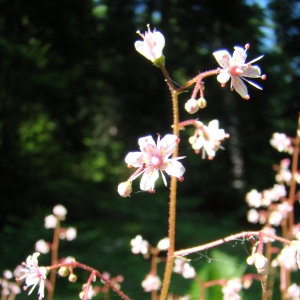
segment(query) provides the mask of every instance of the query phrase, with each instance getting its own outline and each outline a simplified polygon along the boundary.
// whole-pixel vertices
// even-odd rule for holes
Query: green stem
[[[167,258],[162,288],[160,296],[160,300],[166,300],[170,283],[174,260],[175,242],[175,231],[176,209],[177,182],[177,177],[171,176],[170,191],[169,214],[169,227],[168,234],[170,242],[170,246],[168,250]],[[172,82],[164,66],[161,69],[166,79],[169,89],[171,93],[172,100],[173,114],[173,134],[179,138],[179,120],[178,99],[178,95]],[[173,154],[173,158],[178,157],[178,147],[177,145]]]

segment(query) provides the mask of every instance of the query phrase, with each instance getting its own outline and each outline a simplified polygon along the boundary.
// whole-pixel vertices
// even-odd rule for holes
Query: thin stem
[[[296,189],[296,185],[295,174],[297,173],[298,161],[299,149],[300,137],[298,133],[294,141],[294,146],[292,162],[292,168],[291,173],[292,171],[292,177],[290,185],[289,196],[289,204],[293,207],[294,205]],[[288,238],[292,240],[293,235],[294,215],[294,211],[292,210],[289,214],[289,225]],[[299,128],[298,126],[298,130],[300,130]]]
[[[55,229],[54,230],[53,240],[51,250],[51,265],[53,265],[57,264],[58,256],[59,238],[60,226],[60,222],[61,221],[57,220],[57,224]],[[56,278],[56,271],[54,270],[52,270],[50,274],[50,288],[48,291],[47,300],[52,300],[55,288]]]
[[[160,296],[160,300],[166,300],[170,283],[173,266],[174,261],[175,239],[175,231],[176,209],[177,183],[177,178],[173,176],[171,177],[170,190],[169,215],[169,228],[168,233],[170,244],[168,251],[166,264],[162,288]],[[178,94],[175,90],[175,88],[171,79],[168,74],[168,73],[164,66],[161,69],[166,79],[169,89],[171,93],[172,100],[173,114],[173,134],[179,138],[179,121],[178,98]],[[178,144],[173,153],[173,158],[178,157]]]
[[[233,241],[240,238],[247,239],[253,236],[255,236],[259,237],[260,235],[268,237],[276,240],[283,243],[284,244],[290,245],[292,243],[291,241],[281,237],[263,232],[264,231],[245,231],[247,232],[236,233],[238,234],[231,235],[222,239],[217,240],[206,244],[186,249],[181,250],[174,252],[174,256],[177,257],[188,255],[197,252],[209,249],[225,243]]]
[[[91,271],[89,278],[85,287],[85,289],[84,300],[88,300],[88,292],[95,275],[95,271],[93,271],[92,273]]]
[[[177,89],[177,93],[179,94],[180,93],[188,87],[192,85],[196,82],[197,82],[198,78],[202,78],[201,80],[206,77],[213,76],[211,75],[216,75],[220,73],[220,69],[219,68],[214,70],[204,72],[199,74],[184,84],[184,85]]]
[[[92,273],[98,277],[106,284],[117,294],[123,299],[128,300],[130,300],[130,298],[121,291],[113,284],[111,283],[109,279],[105,278],[100,272],[95,269],[91,267],[75,261],[68,263],[63,263],[47,267],[48,270],[50,271],[54,271],[59,268],[64,266],[65,267],[71,266],[73,267],[77,267],[83,269]]]

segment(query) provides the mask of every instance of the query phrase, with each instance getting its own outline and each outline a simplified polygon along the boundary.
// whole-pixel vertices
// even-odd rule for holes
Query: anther
[[[182,176],[178,178],[179,183],[180,182],[183,182],[184,181],[184,177]]]

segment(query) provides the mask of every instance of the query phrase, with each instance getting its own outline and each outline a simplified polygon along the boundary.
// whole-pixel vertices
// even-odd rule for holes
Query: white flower
[[[174,261],[175,266],[174,264],[173,272],[180,274],[185,278],[187,279],[192,278],[194,278],[196,275],[195,269],[187,262],[182,259],[178,258],[177,257]]]
[[[9,270],[5,270],[3,273],[4,278],[9,279],[11,279],[13,276],[12,272]]]
[[[60,233],[59,235],[60,239],[68,239],[66,240],[70,241],[76,238],[77,236],[77,229],[74,227],[68,227],[70,228],[63,230],[62,228]]]
[[[130,167],[142,168],[143,170],[137,174],[133,176],[132,180],[139,176],[142,172],[143,174],[140,184],[140,189],[146,191],[154,191],[154,185],[159,176],[159,170],[161,174],[165,185],[167,186],[167,182],[165,177],[162,171],[164,171],[171,176],[174,176],[180,179],[183,179],[182,176],[185,171],[185,169],[181,163],[176,161],[185,157],[179,157],[172,159],[167,158],[174,152],[176,146],[179,141],[176,135],[168,134],[160,140],[160,136],[158,136],[157,146],[151,136],[142,137],[138,141],[141,152],[131,152],[127,154],[125,161],[128,165]]]
[[[300,287],[294,283],[294,284],[291,285],[287,290],[287,295],[286,295],[288,299],[293,300],[299,300],[300,298]]]
[[[275,236],[276,234],[276,230],[273,228],[269,226],[266,226],[262,228],[262,231],[268,234],[273,235]],[[273,242],[275,241],[275,239],[267,236],[263,236],[263,241],[264,243]]]
[[[146,34],[141,34],[139,30],[137,32],[143,39],[143,41],[136,41],[134,45],[137,51],[144,56],[149,60],[153,62],[162,57],[162,51],[165,45],[165,39],[162,33],[158,31],[157,32],[155,28],[151,33],[150,27],[149,23],[147,26],[149,30],[144,33]]]
[[[50,248],[49,243],[45,242],[45,240],[41,239],[42,240],[38,240],[35,245],[35,250],[38,252],[45,254],[49,252],[50,250]]]
[[[202,125],[204,126],[200,126],[197,130],[198,137],[196,139],[195,136],[194,136],[189,139],[189,141],[192,145],[193,149],[198,150],[200,150],[203,146],[203,151],[205,150],[207,154],[209,159],[213,159],[217,150],[220,148],[221,141],[228,137],[228,136],[223,129],[219,129],[219,121],[217,120],[212,120],[212,121],[208,123],[208,126]]]
[[[253,223],[254,223],[254,224],[258,222],[259,218],[259,214],[256,209],[250,209],[247,214],[247,218],[248,222]]]
[[[232,57],[231,56],[228,51],[224,50],[217,51],[213,53],[214,57],[222,68],[219,75],[217,76],[217,80],[224,86],[227,81],[231,78],[231,88],[234,88],[238,94],[242,97],[247,100],[250,98],[248,94],[247,88],[242,79],[246,81],[254,86],[259,89],[263,89],[251,81],[245,79],[245,77],[256,78],[261,78],[265,79],[265,76],[261,76],[261,69],[257,66],[251,66],[252,63],[262,58],[263,55],[255,59],[248,63],[245,63],[246,57],[247,57],[246,52],[250,46],[247,44],[244,49],[240,47],[234,47],[235,50]]]
[[[291,247],[285,246],[281,251],[279,255],[272,261],[272,267],[283,266],[288,270],[294,270],[294,271],[298,269],[296,256],[297,250],[296,251],[295,247]]]
[[[161,285],[161,281],[159,277],[154,275],[148,274],[145,279],[144,279],[142,283],[142,287],[143,287],[145,292],[150,292],[155,290],[155,291],[159,290]]]
[[[27,257],[26,262],[22,263],[27,269],[22,270],[27,273],[19,278],[17,278],[17,280],[21,280],[25,278],[26,287],[23,288],[26,289],[30,286],[33,285],[31,289],[28,294],[29,295],[31,294],[35,287],[39,284],[39,291],[38,289],[39,299],[45,298],[44,297],[44,282],[46,278],[48,271],[49,270],[45,267],[39,267],[37,257],[41,254],[37,252],[31,256],[31,255]]]
[[[53,212],[56,217],[58,217],[59,220],[65,220],[66,214],[67,214],[67,210],[63,205],[59,204],[60,205],[56,205],[53,209]]]
[[[273,133],[272,137],[270,141],[270,144],[276,149],[280,152],[286,152],[290,154],[294,153],[293,152],[293,147],[291,141],[292,140],[285,135],[287,134],[281,133]]]
[[[170,241],[168,237],[167,237],[163,239],[158,242],[157,247],[160,250],[168,250],[168,249],[170,246]]]
[[[239,300],[242,298],[237,293],[241,291],[242,287],[241,279],[235,278],[234,279],[228,280],[226,286],[225,285],[222,289],[223,296],[223,300]]]
[[[55,228],[57,224],[57,220],[58,221],[56,217],[53,215],[49,215],[45,217],[45,228],[49,229],[51,228]]]
[[[141,235],[137,235],[134,239],[131,240],[130,244],[132,247],[131,249],[132,253],[137,254],[141,253],[142,254],[144,255],[148,253],[149,244],[148,241],[144,240],[143,239]]]
[[[261,206],[261,201],[262,197],[261,193],[259,193],[256,189],[252,189],[251,191],[246,194],[246,201],[250,207],[254,207],[257,208]]]

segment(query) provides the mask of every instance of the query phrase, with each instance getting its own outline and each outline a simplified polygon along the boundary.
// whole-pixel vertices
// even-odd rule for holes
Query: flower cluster
[[[193,278],[196,276],[196,272],[194,268],[187,262],[184,260],[179,258],[175,258],[174,263],[174,264],[173,272],[180,274],[186,279]]]
[[[145,292],[147,292],[156,291],[160,289],[161,285],[161,281],[159,277],[160,276],[149,274],[148,274],[144,280],[142,282],[142,286]]]
[[[286,152],[290,154],[294,153],[293,152],[293,146],[291,140],[291,138],[287,137],[286,134],[282,133],[273,133],[272,137],[270,141],[270,144],[276,149],[280,152]]]

